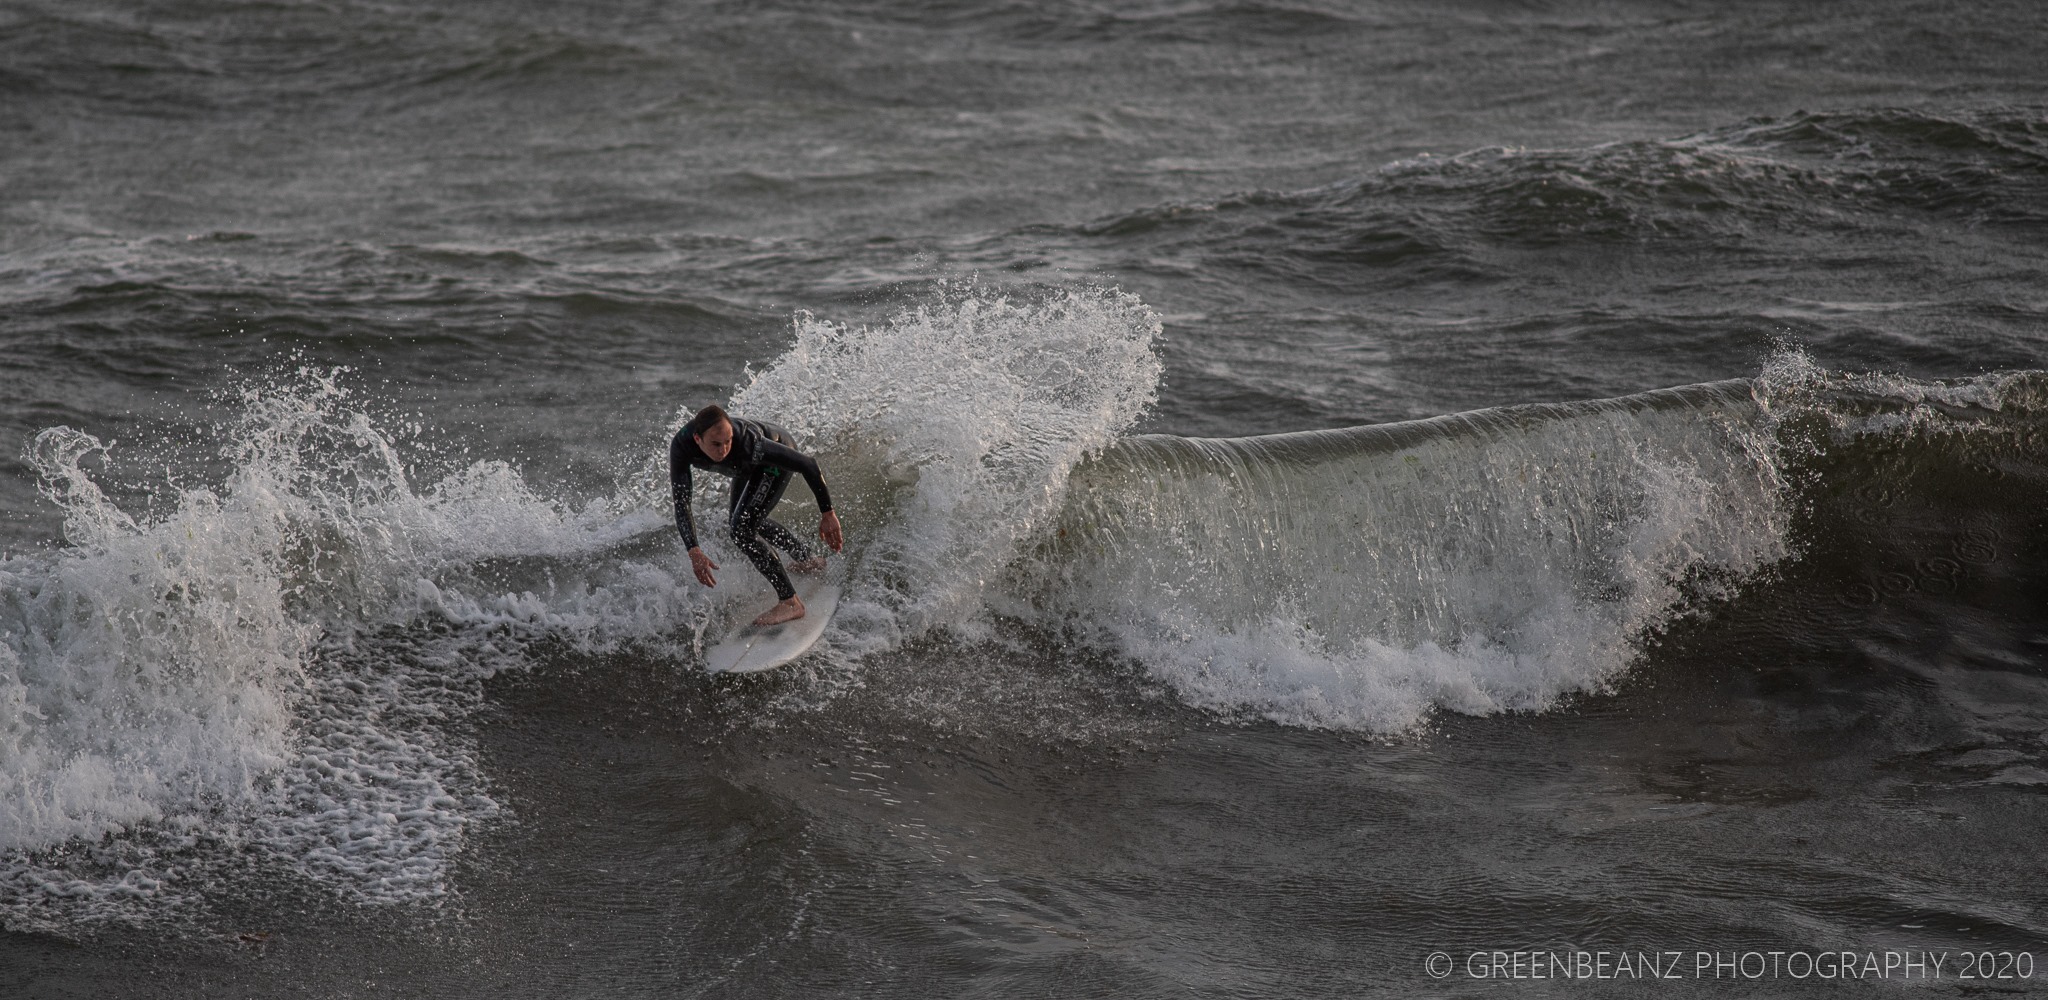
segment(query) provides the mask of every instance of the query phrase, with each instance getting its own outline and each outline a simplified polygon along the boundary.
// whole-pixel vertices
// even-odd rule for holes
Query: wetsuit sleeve
[[[833,507],[825,482],[815,460],[789,447],[765,438],[761,443],[760,462],[794,471],[801,475],[815,497],[821,514],[832,511]]]
[[[686,428],[676,434],[670,444],[671,486],[677,527],[686,548],[696,548],[698,543],[694,530],[691,512],[692,481],[691,460],[699,453]]]

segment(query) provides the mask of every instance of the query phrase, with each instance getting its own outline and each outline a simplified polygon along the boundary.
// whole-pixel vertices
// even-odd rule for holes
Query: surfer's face
[[[722,421],[702,434],[693,436],[701,451],[713,462],[722,462],[727,456],[731,449],[733,438],[733,428],[730,421]]]

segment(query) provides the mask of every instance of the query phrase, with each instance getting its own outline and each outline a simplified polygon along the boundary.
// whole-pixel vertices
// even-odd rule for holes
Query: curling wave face
[[[2043,478],[2037,451],[2048,378],[2030,371],[1948,382],[1826,374],[1798,352],[1783,353],[1756,379],[1697,385],[1601,401],[1504,407],[1408,423],[1237,439],[1142,436],[1119,440],[1079,468],[1057,528],[1012,569],[1013,612],[1130,655],[1195,705],[1289,724],[1389,732],[1414,727],[1438,709],[1474,714],[1553,708],[1564,695],[1610,690],[1639,658],[1643,643],[1681,617],[1734,598],[1796,557],[1826,564],[1810,571],[1841,588],[1844,603],[1916,586],[1871,563],[1893,516],[1842,515],[1838,503],[1886,482],[1885,502],[1935,524],[1983,520],[1992,539],[2011,535],[2011,496]],[[1927,587],[1953,592],[1963,565],[1943,555],[1916,561]]]
[[[1119,442],[1078,472],[1074,501],[1024,573],[1042,615],[1077,622],[1136,657],[1196,704],[1298,724],[1388,731],[1412,727],[1436,707],[1471,713],[1547,708],[1565,693],[1605,689],[1628,666],[1631,639],[1679,603],[1684,585],[1739,578],[1784,557],[1786,515],[1771,429],[1744,382],[1728,382],[1586,403],[1511,407],[1411,423],[1240,439],[1133,438]]]

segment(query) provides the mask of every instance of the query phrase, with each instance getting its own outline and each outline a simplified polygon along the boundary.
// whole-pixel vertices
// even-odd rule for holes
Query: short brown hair
[[[720,405],[714,403],[706,406],[699,410],[686,425],[693,437],[700,437],[721,422],[731,419]]]

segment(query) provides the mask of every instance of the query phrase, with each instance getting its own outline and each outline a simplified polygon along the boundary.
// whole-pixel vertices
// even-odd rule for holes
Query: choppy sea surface
[[[1493,996],[1505,978],[1542,995],[2037,994],[2048,969],[2048,502],[2048,8],[2011,3],[596,2],[11,0],[0,7],[0,994],[8,997]],[[847,530],[841,610],[813,656],[757,678],[706,676],[702,648],[769,597],[722,538],[720,587],[698,587],[673,531],[665,440],[706,402],[785,425],[823,464]],[[797,489],[779,516],[807,531],[817,512]]]

